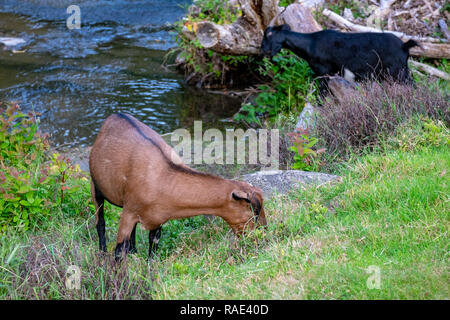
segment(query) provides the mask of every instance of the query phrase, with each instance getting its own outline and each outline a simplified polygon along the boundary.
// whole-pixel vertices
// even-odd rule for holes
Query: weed
[[[323,148],[316,150],[313,149],[314,145],[318,142],[318,139],[310,136],[309,130],[297,128],[295,132],[287,133],[294,145],[290,147],[290,150],[296,153],[294,157],[294,163],[292,167],[293,169],[307,171],[318,171],[320,164],[319,158],[321,154],[325,152],[325,149]]]
[[[63,204],[65,195],[70,198],[71,194],[76,191],[77,186],[68,184],[68,179],[80,173],[79,168],[71,164],[69,160],[57,154],[48,155],[49,145],[47,137],[38,133],[38,124],[35,119],[35,115],[21,113],[18,104],[7,104],[5,109],[0,109],[0,143],[1,147],[0,160],[0,190],[2,194],[0,201],[0,231],[5,231],[9,228],[15,228],[25,230],[36,227],[45,219],[49,218],[54,210]]]

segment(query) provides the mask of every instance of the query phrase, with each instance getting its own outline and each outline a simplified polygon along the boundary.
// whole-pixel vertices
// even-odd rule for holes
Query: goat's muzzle
[[[265,50],[262,48],[260,48],[260,55],[266,58],[270,58],[268,59],[272,58],[271,50]]]
[[[260,213],[256,218],[255,216],[256,227],[260,227],[261,226],[265,227],[267,226],[267,222],[265,214],[264,209],[263,210],[262,208]]]

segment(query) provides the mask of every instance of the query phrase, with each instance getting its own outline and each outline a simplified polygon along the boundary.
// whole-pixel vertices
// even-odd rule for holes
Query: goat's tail
[[[403,43],[402,48],[405,52],[409,52],[409,49],[416,46],[420,46],[419,43],[414,40],[408,40],[407,42]]]

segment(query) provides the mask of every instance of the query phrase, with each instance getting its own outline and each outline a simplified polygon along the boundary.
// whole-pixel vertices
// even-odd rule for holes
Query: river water
[[[202,90],[185,86],[183,76],[173,71],[167,71],[161,66],[165,55],[169,49],[175,47],[174,36],[169,26],[184,15],[190,0],[87,0],[83,1],[69,0],[0,0],[0,37],[19,37],[26,42],[9,48],[0,44],[0,101],[17,101],[23,110],[41,112],[41,130],[50,134],[54,145],[85,146],[92,144],[103,120],[109,115],[116,112],[129,112],[160,133],[166,133],[179,128],[191,128],[194,120],[203,120],[207,127],[222,127],[239,108],[239,101],[226,96],[208,93]],[[71,14],[66,13],[67,7],[74,4],[80,7],[81,29],[67,29],[66,21]]]

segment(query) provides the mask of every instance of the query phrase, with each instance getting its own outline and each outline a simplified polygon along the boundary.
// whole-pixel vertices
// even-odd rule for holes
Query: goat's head
[[[283,46],[283,42],[285,41],[285,31],[291,31],[290,25],[285,24],[277,26],[268,26],[264,32],[264,35],[261,46],[261,53],[266,56],[272,57],[276,55],[281,50]]]
[[[261,189],[252,186],[247,183],[239,181],[234,181],[235,187],[229,196],[230,197],[226,208],[227,212],[225,219],[235,233],[240,234],[246,230],[251,230],[258,226],[264,226],[267,224],[263,204],[263,195]]]

